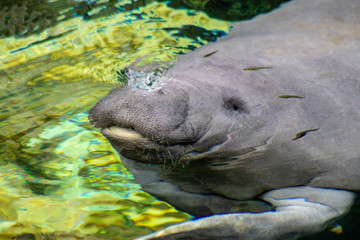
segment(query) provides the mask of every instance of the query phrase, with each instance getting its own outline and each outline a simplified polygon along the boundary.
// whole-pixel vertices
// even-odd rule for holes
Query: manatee
[[[100,128],[102,133],[119,153],[123,163],[133,174],[144,190],[182,210],[194,215],[197,219],[174,225],[140,239],[293,239],[336,227],[335,221],[347,214],[353,204],[360,185],[360,0],[294,0],[267,14],[258,16],[248,21],[234,23],[229,35],[182,56],[161,78],[165,80],[157,86],[146,88],[128,86],[115,89],[102,99],[90,110],[89,119],[94,126]]]

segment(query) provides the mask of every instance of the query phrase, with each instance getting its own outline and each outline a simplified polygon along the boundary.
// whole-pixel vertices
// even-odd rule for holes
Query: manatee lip
[[[180,158],[186,154],[185,145],[179,145],[171,146],[163,145],[159,143],[155,142],[132,129],[115,126],[105,127],[101,129],[101,133],[108,139],[113,146],[121,155],[130,159],[134,159],[141,162],[159,164],[164,164],[170,162],[174,165]]]
[[[151,143],[151,141],[144,136],[132,129],[128,128],[124,128],[116,126],[110,126],[112,127],[103,128],[102,127],[101,132],[104,136],[115,139],[119,141],[133,141],[140,142],[144,144],[149,143]]]
[[[217,143],[211,146],[203,152],[194,152],[193,145],[183,144],[178,144],[171,146],[155,142],[133,129],[116,126],[109,126],[101,129],[101,133],[105,136],[119,153],[130,159],[137,159],[137,161],[156,164],[161,163],[161,164],[170,163],[174,166],[177,164],[187,164],[193,160],[197,160],[205,155],[207,156],[212,153],[214,148],[218,148],[226,144],[231,139],[228,135],[226,140]]]
[[[185,154],[188,156],[183,156],[186,158],[192,158],[196,159],[196,157],[189,157],[193,154],[187,155],[187,154],[192,153],[193,149],[191,148],[191,144],[185,144],[165,145],[152,140],[133,129],[132,128],[128,128],[116,126],[112,126],[108,127],[101,128],[101,133],[110,140],[116,141],[117,145],[121,145],[126,148],[135,149],[135,148],[156,149],[158,150],[163,149],[169,149],[173,147],[186,147],[188,151]],[[214,144],[208,147],[210,148],[203,151],[199,151],[198,153],[208,153],[215,147],[221,146],[229,140],[229,134],[225,140]]]
[[[106,127],[101,129],[101,133],[111,142],[115,142],[116,144],[122,148],[131,149],[135,150],[138,149],[162,149],[167,148],[170,146],[160,144],[137,132],[137,131],[130,128],[126,128],[117,126],[113,126],[109,127]]]

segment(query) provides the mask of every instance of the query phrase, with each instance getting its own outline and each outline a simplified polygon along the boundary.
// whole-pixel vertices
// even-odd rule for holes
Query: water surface
[[[0,239],[131,239],[158,230],[175,223],[191,219],[190,215],[182,212],[142,191],[128,170],[124,168],[118,155],[102,135],[88,123],[87,114],[89,109],[110,90],[123,84],[118,74],[126,67],[132,64],[139,66],[166,66],[176,60],[178,56],[227,34],[230,29],[231,22],[217,18],[221,15],[217,5],[210,8],[205,4],[211,1],[159,1],[61,1],[24,1],[20,4],[5,3],[0,9],[0,89]],[[231,20],[248,18],[275,6],[266,1],[254,1],[261,5],[226,5],[221,16]]]
[[[134,178],[123,166],[118,155],[102,135],[88,123],[87,112],[94,104],[110,90],[120,85],[118,72],[122,69],[137,60],[138,66],[174,61],[179,53],[184,53],[229,32],[230,22],[212,19],[199,10],[172,9],[164,3],[152,2],[145,6],[139,3],[131,5],[131,1],[111,2],[112,6],[100,3],[82,15],[78,12],[85,7],[74,2],[71,6],[62,5],[61,1],[49,1],[49,5],[44,5],[50,13],[54,6],[59,8],[55,21],[49,20],[45,27],[34,20],[33,27],[16,25],[12,29],[2,32],[3,37],[0,41],[0,81],[2,92],[0,99],[0,218],[0,239],[7,239],[108,239],[132,239],[178,222],[190,219],[190,215],[178,211],[166,203],[159,201],[141,190],[140,186],[134,182]],[[189,37],[180,33],[188,26],[200,32],[203,36]],[[8,6],[14,13],[24,9],[25,19],[34,12],[25,12],[26,6]]]

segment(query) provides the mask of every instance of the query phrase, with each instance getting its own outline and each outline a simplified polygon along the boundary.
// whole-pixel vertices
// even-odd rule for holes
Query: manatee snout
[[[147,158],[147,161],[155,161],[155,159],[173,158],[179,158],[184,155],[186,146],[195,142],[206,133],[206,128],[207,118],[205,114],[202,118],[194,118],[190,112],[194,111],[194,107],[191,107],[190,99],[197,94],[188,89],[183,86],[172,83],[167,83],[162,88],[153,90],[146,90],[128,87],[118,88],[110,92],[107,96],[102,99],[90,110],[89,119],[92,125],[102,129],[102,134],[105,135],[116,149],[122,154],[132,158]],[[201,119],[201,124],[197,123]]]
[[[102,128],[117,127],[135,130],[136,132],[149,139],[158,143],[172,145],[181,143],[191,141],[194,136],[186,130],[187,118],[189,107],[189,96],[184,90],[174,87],[168,89],[163,88],[155,90],[145,90],[134,88],[122,88],[116,89],[96,104],[91,110],[89,114],[90,122],[96,127]]]
[[[221,144],[229,139],[228,134],[239,129],[237,122],[243,121],[244,114],[248,114],[245,104],[236,91],[225,88],[218,88],[210,84],[185,81],[168,81],[160,89],[147,90],[131,87],[126,87],[115,89],[102,99],[90,110],[89,119],[94,126],[100,128],[103,135],[108,138],[110,142],[119,153],[131,159],[136,159],[148,162],[164,162],[164,159],[173,161],[193,156],[209,150],[214,146]]]

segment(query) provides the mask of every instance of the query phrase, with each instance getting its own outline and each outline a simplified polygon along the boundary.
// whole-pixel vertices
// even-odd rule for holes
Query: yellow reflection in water
[[[57,61],[63,58],[67,59],[68,63],[54,66],[37,77],[32,81],[47,80],[54,80],[71,81],[89,78],[97,81],[114,82],[116,70],[122,69],[139,58],[142,58],[138,65],[144,65],[156,62],[166,62],[176,60],[176,54],[180,52],[179,47],[185,47],[191,45],[199,47],[199,43],[190,38],[174,37],[171,32],[164,29],[177,28],[186,25],[193,25],[200,26],[210,31],[215,30],[229,32],[230,23],[225,21],[211,19],[205,14],[195,10],[192,15],[188,15],[188,10],[175,10],[170,8],[164,3],[154,3],[130,12],[133,14],[118,14],[89,21],[85,21],[80,17],[69,19],[54,27],[47,30],[40,34],[21,39],[8,38],[0,40],[0,52],[5,53],[0,56],[0,69],[7,69],[40,57],[46,58],[46,61]],[[38,67],[43,62],[34,62],[17,69],[21,71]],[[141,19],[133,20],[134,14],[139,14]],[[46,41],[44,40],[56,36],[61,36]]]
[[[52,121],[44,125],[41,132],[35,135],[25,135],[17,140],[23,146],[13,160],[17,164],[9,162],[0,166],[0,215],[1,219],[0,228],[0,238],[30,234],[35,239],[36,235],[53,236],[57,235],[57,239],[68,239],[64,236],[77,237],[83,239],[132,239],[137,236],[143,235],[162,228],[168,225],[189,219],[188,215],[177,211],[166,203],[157,200],[141,190],[140,186],[135,183],[131,174],[125,169],[116,153],[102,135],[87,124],[87,114],[78,114],[73,118],[54,125]],[[67,138],[58,138],[62,135],[67,135]]]
[[[86,111],[111,89],[117,86],[117,72],[139,59],[138,66],[173,61],[180,51],[185,52],[190,45],[197,47],[207,42],[173,35],[175,28],[180,28],[184,25],[194,25],[209,30],[228,32],[230,23],[209,18],[203,13],[194,10],[191,15],[185,10],[175,10],[168,7],[163,3],[154,3],[133,11],[87,21],[79,17],[67,20],[39,34],[17,39],[9,37],[0,40],[0,87],[2,91],[0,98],[0,239],[132,239],[178,222],[190,219],[189,215],[177,211],[166,203],[157,200],[142,190],[122,164],[117,154],[98,130],[89,125]],[[137,14],[141,18],[133,18]]]

